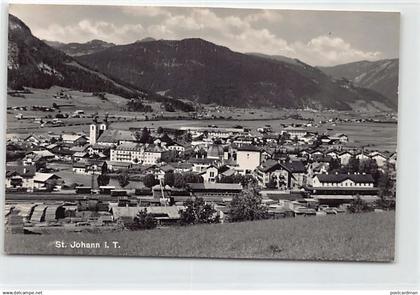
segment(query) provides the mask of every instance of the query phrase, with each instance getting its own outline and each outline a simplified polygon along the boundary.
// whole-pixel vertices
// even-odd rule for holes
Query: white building
[[[340,158],[341,165],[346,165],[348,164],[351,157],[352,157],[352,153],[348,152],[349,151],[345,151],[341,153],[338,156],[339,160]]]
[[[373,152],[369,154],[369,155],[371,159],[375,160],[379,168],[380,167],[384,167],[386,164],[388,160],[387,157],[382,154],[378,152]]]
[[[261,152],[257,147],[250,145],[246,145],[248,146],[242,146],[237,149],[236,156],[236,161],[238,165],[237,169],[239,173],[244,174],[251,174],[261,163]]]
[[[370,174],[318,174],[314,176],[312,183],[313,188],[335,187],[338,188],[361,187],[374,187],[374,180]]]
[[[134,143],[125,143],[120,145],[115,148],[111,149],[110,156],[110,161],[132,163],[137,163],[141,164],[150,165],[157,164],[162,157],[168,152],[161,147],[154,145],[146,145]]]

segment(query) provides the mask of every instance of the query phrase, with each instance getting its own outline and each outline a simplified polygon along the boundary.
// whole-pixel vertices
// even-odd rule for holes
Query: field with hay
[[[366,261],[386,262],[394,260],[394,242],[395,212],[384,212],[315,217],[301,217],[285,219],[223,224],[200,225],[185,227],[174,227],[142,231],[130,231],[95,233],[73,233],[65,232],[55,235],[38,235],[6,234],[5,245],[5,252],[11,254],[97,255],[122,256],[150,256],[177,257],[268,259],[309,260]],[[86,244],[100,246],[93,248],[70,248],[74,242],[82,242]],[[57,244],[67,246],[58,248]],[[104,245],[106,241],[109,248]],[[113,242],[117,242],[115,248]]]

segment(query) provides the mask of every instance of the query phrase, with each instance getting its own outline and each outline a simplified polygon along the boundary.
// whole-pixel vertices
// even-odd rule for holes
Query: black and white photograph
[[[142,6],[10,4],[8,18],[7,73],[7,119],[4,210],[5,234],[4,248],[7,254],[203,258],[393,262],[395,257],[397,150],[400,20],[399,12]]]

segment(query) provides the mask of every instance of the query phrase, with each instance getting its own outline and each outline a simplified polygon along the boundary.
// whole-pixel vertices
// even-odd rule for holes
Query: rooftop
[[[349,179],[356,183],[373,183],[374,181],[373,177],[369,174],[316,174],[318,175],[314,176],[318,178],[320,182],[326,182],[339,183]]]
[[[226,191],[233,190],[242,190],[243,188],[241,184],[229,183],[188,183],[189,187],[193,190],[222,190]]]

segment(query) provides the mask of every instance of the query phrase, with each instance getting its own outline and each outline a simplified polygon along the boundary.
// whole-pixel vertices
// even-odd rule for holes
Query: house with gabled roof
[[[203,177],[204,182],[208,182],[215,183],[217,179],[219,174],[218,169],[215,165],[209,165],[205,170],[198,174]]]
[[[388,160],[388,158],[382,153],[375,151],[377,152],[373,152],[369,153],[369,157],[374,160],[375,160],[379,168],[380,167],[384,167],[386,164]]]
[[[379,199],[378,196],[378,189],[374,185],[374,178],[369,174],[362,174],[358,173],[352,174],[330,174],[318,174],[313,177],[312,185],[307,187],[308,192],[312,195],[312,197],[318,200],[320,204],[327,204],[331,206],[337,206],[344,203],[349,203],[358,197],[368,202],[373,202]]]
[[[33,179],[35,175],[36,171],[35,166],[11,165],[6,165],[6,189],[23,189],[29,191],[33,191],[34,183]]]
[[[350,159],[353,155],[350,151],[344,151],[340,153],[339,152],[338,157],[340,160],[341,165],[346,165],[348,164]]]
[[[266,187],[269,183],[274,181],[278,189],[284,189],[296,187],[300,187],[306,184],[306,169],[301,161],[292,161],[283,163],[273,160],[268,160],[260,164],[255,171],[254,174],[256,176],[258,183],[261,187]]]
[[[318,174],[314,176],[312,187],[316,188],[323,187],[374,187],[374,180],[371,174],[361,174],[357,173],[355,174]]]
[[[365,152],[363,151],[361,151],[355,154],[356,159],[358,159],[360,161],[365,161],[370,159],[369,155]]]
[[[88,142],[88,140],[86,136],[85,135],[73,134],[63,134],[61,135],[62,141],[63,143],[68,144],[75,146],[85,146]]]

